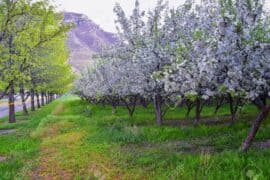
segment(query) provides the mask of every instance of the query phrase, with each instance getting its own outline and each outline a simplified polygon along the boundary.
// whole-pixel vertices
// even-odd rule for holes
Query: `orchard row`
[[[15,113],[16,103],[14,98],[15,94],[20,94],[21,100],[24,108],[24,114],[28,114],[27,107],[27,98],[31,97],[31,109],[35,111],[34,102],[36,97],[38,103],[40,96],[43,103],[46,94],[48,102],[52,99],[54,94],[61,94],[68,89],[73,79],[72,71],[70,66],[67,62],[68,56],[68,51],[65,44],[66,36],[72,25],[66,24],[63,20],[63,15],[57,13],[47,0],[36,1],[22,0],[0,0],[0,91],[1,99],[8,96],[9,110],[9,123],[16,122]]]
[[[194,123],[199,124],[203,107],[207,104],[216,104],[216,110],[226,103],[230,104],[232,124],[236,119],[236,114],[241,106],[252,103],[256,105],[260,112],[254,121],[251,129],[241,148],[245,152],[250,146],[262,122],[267,116],[270,110],[270,105],[267,104],[270,92],[270,18],[262,0],[204,0],[199,5],[191,0],[187,0],[184,4],[174,9],[170,9],[167,4],[159,0],[155,8],[146,13],[140,10],[139,2],[137,0],[130,18],[117,3],[114,10],[117,16],[117,21],[119,40],[117,44],[104,50],[95,59],[92,65],[83,73],[81,78],[76,82],[77,94],[92,103],[110,103],[114,108],[118,105],[126,105],[131,116],[138,104],[145,105],[150,102],[154,103],[157,124],[162,125],[166,107],[185,105],[190,109],[195,108],[196,116]]]

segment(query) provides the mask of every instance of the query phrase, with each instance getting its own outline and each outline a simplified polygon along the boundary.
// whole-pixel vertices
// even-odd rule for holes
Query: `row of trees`
[[[24,115],[28,114],[26,102],[29,96],[31,100],[31,110],[35,111],[35,97],[37,102],[38,108],[42,105],[44,105],[45,96],[48,102],[53,99],[54,94],[60,94],[66,91],[69,87],[73,79],[72,71],[70,66],[67,62],[69,52],[65,44],[66,38],[66,34],[73,26],[65,23],[61,14],[57,13],[47,0],[34,1],[26,0],[0,0],[0,91],[1,99],[8,95],[9,111],[9,122],[12,123],[16,122],[15,113],[15,94],[19,94],[23,105]]]
[[[266,102],[269,97],[270,73],[270,36],[269,15],[265,10],[263,0],[202,0],[202,3],[198,4],[191,0],[187,0],[184,4],[175,9],[169,9],[167,3],[159,0],[155,9],[146,13],[140,10],[139,2],[137,0],[131,17],[127,17],[123,9],[117,3],[114,10],[117,16],[117,22],[119,33],[119,40],[118,44],[105,50],[97,57],[93,66],[85,71],[76,83],[77,94],[93,103],[111,103],[114,108],[117,104],[126,105],[131,115],[139,101],[143,106],[148,102],[152,101],[155,108],[157,124],[161,126],[167,106],[185,104],[190,110],[195,107],[196,117],[193,123],[197,124],[200,120],[202,110],[205,104],[216,103],[216,112],[224,103],[230,103],[232,122],[235,121],[239,107],[247,103],[252,103],[256,105],[260,112],[241,148],[245,152],[250,146],[262,121],[267,117],[270,107]]]

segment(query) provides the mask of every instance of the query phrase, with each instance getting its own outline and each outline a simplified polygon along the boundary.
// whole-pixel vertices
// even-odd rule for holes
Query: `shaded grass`
[[[115,115],[111,115],[111,107],[107,106],[92,106],[79,100],[66,103],[66,109],[63,114],[68,115],[82,113],[85,108],[91,109],[92,116],[87,118],[90,133],[85,140],[85,144],[90,144],[89,151],[102,154],[113,159],[114,163],[118,167],[124,172],[123,177],[129,179],[169,179],[167,178],[178,179],[245,179],[249,177],[253,178],[266,179],[270,176],[268,163],[270,150],[260,150],[253,148],[246,154],[242,154],[238,153],[238,148],[245,137],[250,127],[250,122],[257,113],[257,109],[250,105],[243,108],[242,112],[239,116],[239,122],[233,126],[223,125],[212,126],[200,125],[198,127],[188,126],[184,127],[156,126],[153,114],[153,109],[150,107],[146,109],[141,107],[136,110],[136,115],[132,118],[128,117],[126,109],[120,107]],[[185,110],[180,108],[168,111],[166,119],[185,119]],[[268,131],[269,127],[269,120],[267,120],[257,136],[257,140],[261,140],[270,138]],[[213,107],[206,107],[203,112],[203,117],[213,117]],[[226,105],[219,111],[218,116],[229,115],[228,107]],[[106,177],[113,177],[110,173]],[[195,116],[193,111],[190,116]]]

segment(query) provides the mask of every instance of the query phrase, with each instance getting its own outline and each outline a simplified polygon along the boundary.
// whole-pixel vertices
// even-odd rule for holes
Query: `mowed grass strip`
[[[90,179],[88,178],[106,179],[109,177],[114,177],[119,176],[119,170],[111,164],[112,160],[105,156],[101,153],[93,151],[89,147],[92,145],[87,143],[87,138],[91,132],[91,128],[90,123],[87,118],[83,117],[82,115],[72,114],[72,110],[65,108],[65,104],[60,103],[55,108],[51,115],[46,119],[44,119],[32,134],[32,136],[41,139],[39,161],[38,165],[32,172],[31,179],[59,179],[63,178],[68,179]],[[118,173],[111,173],[116,170]]]

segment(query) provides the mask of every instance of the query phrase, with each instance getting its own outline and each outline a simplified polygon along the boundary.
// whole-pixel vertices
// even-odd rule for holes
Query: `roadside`
[[[17,119],[17,123],[11,124],[7,123],[8,117],[1,118],[0,121],[0,179],[14,179],[25,176],[29,169],[35,166],[36,162],[35,160],[38,156],[39,152],[40,141],[36,138],[31,137],[31,132],[35,131],[39,124],[42,120],[44,118],[51,113],[58,102],[58,99],[52,103],[43,107],[40,111],[32,112],[30,116],[19,116],[15,119]]]
[[[2,118],[8,116],[9,112],[8,103],[7,99],[4,99],[0,101],[0,118]],[[22,102],[21,104],[21,100],[18,96],[16,99],[15,106],[15,111],[18,112],[22,111],[23,109]],[[28,99],[26,103],[28,109],[29,107],[30,109],[30,99]],[[35,99],[35,104],[37,107],[37,103]]]

